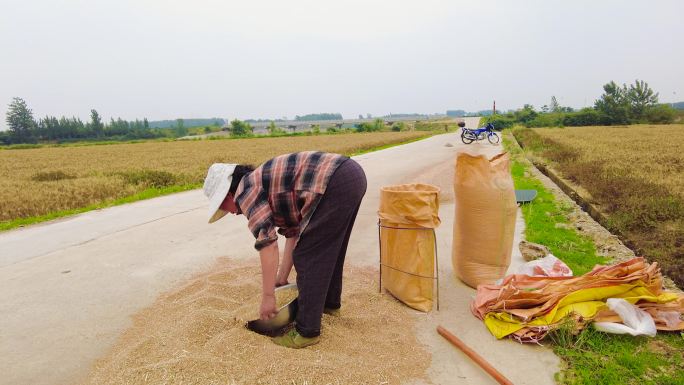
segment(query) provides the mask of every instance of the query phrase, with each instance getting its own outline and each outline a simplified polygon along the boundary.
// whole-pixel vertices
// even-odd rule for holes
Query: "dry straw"
[[[294,350],[276,346],[270,339],[247,330],[243,320],[256,311],[260,289],[259,267],[254,265],[240,265],[223,258],[210,271],[197,276],[178,289],[162,296],[150,307],[134,316],[134,325],[122,335],[110,352],[96,363],[85,383],[90,384],[297,384],[398,384],[411,379],[424,378],[431,359],[429,354],[413,335],[416,321],[411,311],[387,295],[378,295],[374,279],[376,272],[351,267],[346,270],[342,317],[324,315],[321,343],[305,349]]]

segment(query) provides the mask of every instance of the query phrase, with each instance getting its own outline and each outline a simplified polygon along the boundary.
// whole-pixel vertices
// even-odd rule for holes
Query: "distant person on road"
[[[318,152],[301,152],[275,157],[255,169],[251,166],[216,163],[210,167],[204,185],[204,192],[210,201],[210,224],[229,213],[244,214],[248,219],[248,227],[256,239],[255,247],[260,253],[262,276],[262,299],[260,307],[260,319],[270,319],[276,314],[275,287],[287,284],[293,263],[297,272],[298,300],[299,307],[294,328],[282,336],[273,339],[276,344],[292,348],[302,348],[319,342],[322,314],[339,315],[341,304],[342,278],[345,255],[351,231],[367,186],[365,173],[358,163],[342,155]],[[286,237],[285,248],[279,266],[279,251],[275,227],[279,233]]]

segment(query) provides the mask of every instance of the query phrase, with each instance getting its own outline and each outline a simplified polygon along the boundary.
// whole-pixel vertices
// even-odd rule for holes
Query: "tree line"
[[[353,130],[351,127],[343,129],[340,124],[333,127],[328,127],[325,131],[326,134],[333,134],[343,132],[372,132],[385,131],[390,128],[393,131],[406,131],[410,127],[404,122],[395,122],[391,127],[387,127],[384,120],[380,118],[376,118],[371,122],[363,122],[355,124]],[[254,127],[247,121],[242,121],[235,118],[224,130],[229,132],[232,137],[250,137],[254,135]],[[284,128],[276,125],[276,121],[272,120],[266,128],[269,135],[274,136],[280,136],[289,134]],[[323,133],[319,124],[314,124],[306,134],[318,135]],[[292,128],[295,126],[287,126]]]
[[[634,84],[617,85],[613,80],[603,86],[604,93],[595,101],[594,106],[581,109],[577,111],[570,107],[560,105],[555,96],[552,96],[550,104],[542,106],[538,112],[532,105],[527,104],[521,109],[503,114],[492,115],[488,119],[498,130],[520,124],[529,127],[595,126],[636,124],[637,123],[667,124],[674,122],[676,115],[675,111],[670,104],[661,104],[658,100],[659,94],[649,87],[645,81],[636,80]]]
[[[295,116],[295,121],[306,121],[329,120],[342,120],[343,118],[340,113],[319,113],[315,114],[309,114],[302,116],[298,116],[300,115]]]
[[[47,116],[39,119],[35,119],[32,111],[23,99],[15,97],[10,104],[6,116],[6,121],[10,130],[0,133],[0,144],[35,143],[42,141],[64,141],[98,139],[104,140],[150,139],[168,136],[168,132],[151,128],[147,119],[131,121],[120,119],[112,119],[108,122],[103,122],[101,117],[95,109],[91,110],[90,120],[86,122],[76,117],[64,117]]]

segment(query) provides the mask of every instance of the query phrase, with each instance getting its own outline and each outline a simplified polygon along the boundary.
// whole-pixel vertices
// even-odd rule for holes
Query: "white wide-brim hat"
[[[209,200],[209,218],[208,222],[212,223],[226,215],[229,212],[219,208],[227,195],[228,194],[236,164],[215,163],[210,166],[204,182],[203,190],[205,195]]]

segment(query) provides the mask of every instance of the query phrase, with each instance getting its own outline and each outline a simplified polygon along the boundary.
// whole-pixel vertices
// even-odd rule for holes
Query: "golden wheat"
[[[603,223],[613,232],[619,235],[635,252],[659,263],[664,273],[678,285],[684,288],[684,150],[684,125],[635,125],[620,127],[586,127],[580,128],[519,130],[523,141],[528,143],[532,152],[551,161],[564,176],[583,187],[591,196],[591,202],[609,218]]]
[[[182,141],[69,147],[50,147],[20,150],[0,150],[0,221],[43,215],[57,211],[76,209],[132,195],[148,188],[201,183],[209,165],[216,162],[247,163],[257,165],[279,154],[310,150],[315,150],[348,154],[371,148],[414,139],[427,134],[423,132],[381,132],[375,133],[224,140]]]
[[[633,125],[631,126],[596,127],[576,127],[560,129],[554,128],[534,129],[538,134],[579,152],[580,161],[603,163],[604,167],[616,169],[628,169],[631,176],[659,185],[666,186],[672,193],[684,195],[684,125]]]

